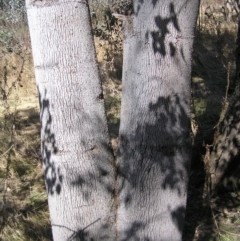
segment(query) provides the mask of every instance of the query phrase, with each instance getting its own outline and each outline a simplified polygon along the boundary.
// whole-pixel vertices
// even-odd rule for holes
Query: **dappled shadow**
[[[117,163],[118,173],[118,188],[117,193],[119,197],[118,220],[118,226],[121,230],[120,240],[138,240],[143,237],[147,240],[180,240],[183,228],[185,213],[185,206],[191,150],[190,123],[190,95],[188,89],[189,68],[185,66],[190,56],[187,47],[183,44],[186,39],[181,33],[187,35],[180,27],[178,16],[186,4],[175,5],[172,1],[163,9],[150,18],[153,23],[144,25],[138,17],[142,14],[145,18],[142,8],[145,3],[148,12],[152,13],[152,8],[160,5],[156,5],[158,1],[153,1],[149,4],[143,1],[136,1],[133,24],[137,28],[125,34],[125,44],[127,55],[125,59],[123,70],[123,94],[119,141],[118,159]],[[127,31],[132,29],[128,26]],[[137,223],[142,225],[133,226]],[[187,44],[191,45],[191,40]],[[177,5],[179,8],[176,12]]]
[[[159,94],[154,100],[147,102],[147,116],[141,113],[141,106],[130,106],[133,115],[129,126],[125,126],[126,133],[120,133],[120,146],[118,156],[119,159],[117,172],[119,184],[117,194],[112,186],[106,185],[102,178],[109,175],[109,171],[103,168],[98,160],[101,160],[94,141],[90,146],[88,143],[81,143],[88,148],[89,154],[94,157],[95,172],[88,174],[89,180],[81,173],[72,179],[71,185],[74,187],[81,187],[81,193],[86,200],[91,200],[92,179],[96,177],[97,172],[100,178],[95,179],[95,185],[100,188],[103,188],[107,194],[112,194],[116,200],[117,204],[126,209],[134,212],[133,206],[144,211],[149,216],[142,221],[138,218],[125,216],[122,218],[127,219],[128,224],[124,231],[121,241],[130,240],[138,240],[144,238],[145,241],[149,241],[154,240],[146,230],[151,226],[156,226],[165,237],[175,235],[166,233],[169,223],[175,229],[177,233],[181,235],[183,225],[188,174],[191,148],[190,132],[189,100],[184,100],[184,97],[173,94],[166,96]],[[170,17],[165,19],[158,16],[155,17],[155,26],[157,30],[150,32],[148,36],[153,42],[151,43],[152,51],[159,54],[164,58],[168,54],[173,58],[176,53],[173,43],[166,47],[163,43],[169,30],[167,24],[172,24],[176,32],[180,31],[177,20],[173,4],[169,4],[169,11]],[[82,228],[80,231],[74,230],[75,237],[80,236],[84,239],[89,240],[93,240],[91,230]],[[148,207],[153,207],[154,213],[148,213]],[[154,80],[161,82],[158,77],[154,76]],[[102,144],[106,149],[110,147],[103,143]],[[170,52],[166,51],[169,46]]]
[[[110,143],[106,142],[102,142],[95,145],[97,146],[92,146],[90,149],[86,150],[92,158],[94,163],[94,170],[86,173],[80,171],[75,174],[71,179],[70,183],[73,188],[75,187],[80,188],[82,197],[87,202],[91,201],[92,197],[92,190],[96,188],[96,185],[99,189],[103,189],[103,192],[111,197],[115,193],[113,179],[111,182],[108,178],[114,176],[113,172],[114,164],[111,160],[107,159],[103,160],[104,156],[105,155],[101,156],[103,149],[107,153],[113,157],[113,152]],[[100,123],[103,121],[98,118],[98,122]],[[84,147],[88,147],[87,143]],[[98,149],[102,149],[101,151]]]
[[[150,125],[141,124],[136,128],[133,139],[128,139],[125,148],[130,156],[133,155],[138,160],[140,165],[134,165],[135,171],[129,162],[123,171],[119,170],[121,175],[124,175],[130,171],[131,175],[136,176],[140,173],[139,170],[144,170],[149,176],[156,171],[164,175],[164,177],[160,179],[158,183],[161,188],[175,192],[181,195],[181,181],[187,170],[187,165],[179,169],[176,163],[174,157],[178,152],[183,152],[181,145],[186,143],[178,143],[179,135],[169,135],[170,131],[169,126],[174,127],[174,126],[178,120],[175,117],[176,109],[169,110],[167,106],[171,106],[172,99],[159,98],[157,102],[149,105],[150,112],[157,121]],[[147,224],[136,221],[132,223],[126,233],[126,240],[132,238],[138,241],[138,232],[145,228]],[[181,206],[174,210],[170,211],[173,223],[180,231],[182,228],[182,219],[185,207]],[[92,183],[86,181],[83,176],[80,175],[71,182],[73,186],[85,186],[86,190],[83,190],[84,196],[88,201],[90,198],[89,190],[92,186]],[[153,48],[162,55],[166,54],[166,48],[161,41],[160,34],[153,33],[156,38],[153,42]],[[126,175],[126,179],[131,185],[131,189],[139,189],[140,193],[144,181],[141,176],[138,176],[135,181],[132,181],[130,176]],[[79,237],[80,241],[91,239],[87,229],[84,228],[79,231],[74,231],[74,235]],[[155,17],[156,25],[164,22],[163,32],[166,34],[168,30],[167,25],[173,19],[163,19],[159,17]],[[50,139],[52,149],[56,148],[53,134],[50,129],[45,129],[46,132]],[[126,206],[131,205],[132,200],[134,200],[130,192],[126,195],[125,204]],[[108,172],[100,166],[98,166],[99,174],[103,177],[109,174]],[[179,113],[180,120],[186,114],[180,108]],[[170,53],[173,57],[175,53],[174,47],[170,45]],[[159,143],[158,136],[164,136],[164,143]],[[147,158],[155,160],[151,163],[144,163],[143,160],[149,159]],[[51,165],[47,172],[57,172]],[[45,105],[46,114],[48,112],[48,104],[46,100]],[[142,136],[145,136],[151,140],[147,143]],[[179,105],[179,96],[173,100]],[[106,186],[106,190],[111,193],[113,189]],[[138,147],[131,150],[131,143],[132,143]],[[91,151],[95,150],[94,144],[88,149]],[[163,130],[158,130],[159,124],[163,125]],[[56,179],[52,178],[49,183],[55,183]],[[162,161],[163,157],[167,157],[168,161]],[[56,189],[50,185],[50,190],[54,191]],[[49,118],[47,123],[51,124],[51,118]],[[174,145],[170,145],[171,141],[176,142]],[[94,178],[94,175],[90,173],[90,178]],[[124,141],[124,135],[119,138]],[[147,236],[144,240],[151,240]],[[166,113],[166,116],[160,112],[162,111]],[[46,153],[48,153],[50,149],[46,149]],[[101,181],[99,185],[105,185]],[[136,144],[135,139],[139,139]],[[152,3],[156,4],[157,0]],[[44,161],[47,162],[48,158]],[[141,204],[141,199],[139,203]]]
[[[145,36],[145,41],[148,42],[149,40],[152,41],[152,48],[155,54],[159,53],[161,55],[164,57],[168,54],[168,48],[171,57],[175,57],[177,49],[176,48],[176,43],[166,41],[166,38],[169,33],[170,35],[172,31],[171,26],[172,25],[174,29],[178,32],[179,36],[177,37],[181,38],[180,32],[181,34],[181,32],[177,17],[177,14],[175,10],[174,4],[171,2],[169,4],[169,14],[170,16],[166,18],[161,17],[163,16],[158,15],[154,17],[155,27],[156,25],[157,30],[151,31],[146,31]],[[137,5],[136,8],[135,15],[138,16],[140,10],[144,2],[145,1],[139,0]],[[158,0],[154,0],[152,1],[153,9],[158,1]],[[166,42],[169,42],[167,47]],[[183,54],[183,50],[181,50],[182,52]]]
[[[152,124],[140,123],[137,127],[133,136],[129,139],[124,136],[120,136],[121,141],[126,143],[123,153],[126,151],[127,156],[137,160],[139,165],[129,163],[125,166],[119,169],[120,175],[124,178],[124,182],[121,184],[123,189],[125,182],[130,183],[130,189],[138,189],[139,192],[146,191],[143,186],[146,180],[142,179],[144,175],[138,175],[142,169],[150,177],[154,172],[158,171],[159,175],[163,173],[163,177],[159,177],[158,187],[160,187],[164,190],[169,190],[182,196],[181,189],[182,181],[188,170],[187,162],[180,168],[174,156],[184,153],[184,147],[186,143],[184,138],[188,139],[188,135],[179,137],[178,130],[173,128],[180,119],[187,120],[186,114],[182,108],[176,110],[175,108],[169,109],[173,100],[176,106],[181,106],[179,98],[165,98],[160,97],[156,102],[149,104],[149,109],[154,121]],[[47,137],[47,142],[43,144],[43,148],[44,164],[48,166],[45,170],[45,175],[48,178],[47,183],[49,195],[55,193],[61,194],[61,189],[62,175],[59,169],[56,169],[54,165],[49,162],[51,154],[57,151],[54,134],[49,127],[52,123],[51,114],[49,111],[49,104],[48,100],[43,98],[41,103],[47,117],[47,126],[44,130]],[[162,40],[168,32],[167,24],[171,22],[179,32],[176,26],[177,22],[173,23],[174,17],[164,19],[157,16],[155,19],[156,26],[159,27],[159,33],[154,32],[150,33],[153,39],[153,49],[163,55],[166,55],[166,48]],[[139,240],[138,233],[149,224],[136,221],[130,224],[123,240]],[[91,194],[89,191],[92,186],[92,182],[87,182],[81,174],[71,182],[72,186],[77,186],[82,187],[83,196],[86,200],[90,200]],[[176,209],[170,210],[172,221],[181,232],[185,208],[180,206]],[[79,230],[72,231],[73,235],[69,237],[69,240],[94,240],[88,230],[88,226]],[[131,202],[135,200],[130,191],[126,194],[125,203],[126,207],[130,207]],[[108,176],[109,172],[96,162],[97,168],[101,177]],[[113,187],[107,185],[103,182],[99,180],[99,185],[105,187],[107,193],[114,193]],[[96,148],[94,144],[83,143],[92,154]],[[170,44],[170,55],[174,57],[175,53],[174,46]],[[95,177],[95,173],[89,173],[90,180]],[[165,138],[163,142],[159,142],[160,136]],[[150,238],[145,236],[144,241],[150,241]],[[190,149],[189,141],[187,141],[187,148]],[[105,148],[110,149],[110,146],[104,144]],[[170,5],[170,10],[174,13],[174,9]],[[108,237],[102,237],[102,240],[107,240]],[[139,199],[139,205],[144,206]],[[153,0],[152,3],[156,4],[157,0]],[[176,112],[179,116],[176,119]],[[163,35],[159,35],[162,30]],[[132,145],[136,145],[132,149],[131,148]],[[193,191],[191,195],[196,195]],[[157,127],[162,126],[161,130]],[[148,159],[153,161],[144,161]],[[96,154],[96,160],[98,159]]]
[[[240,154],[240,133],[239,135],[240,126],[239,122],[240,118],[240,104],[239,97],[240,96],[236,95],[229,105],[230,107],[227,112],[223,122],[220,124],[219,133],[217,137],[216,142],[213,148],[212,155],[212,163],[211,167],[212,187],[212,193],[226,193],[227,191],[236,192],[240,190],[240,166],[239,162]]]
[[[87,229],[91,226],[95,224],[95,223],[100,221],[101,220],[100,218],[83,228],[77,231],[71,229],[65,226],[61,225],[56,225],[54,224],[51,226],[66,229],[72,233],[67,239],[67,241],[72,241],[70,240],[79,241],[85,241],[89,240],[94,241],[94,238],[92,238]],[[102,238],[106,238],[106,240],[110,237],[105,236],[101,238],[98,240],[104,240]]]
[[[168,18],[163,18],[160,16],[156,16],[155,19],[155,23],[158,29],[158,31],[151,31],[152,41],[152,46],[155,54],[158,53],[159,53],[164,56],[166,56],[167,53],[166,52],[165,41],[166,35],[170,33],[170,31],[168,28],[169,23],[172,23],[175,29],[179,32],[181,32],[180,29],[177,19],[177,17],[176,12],[175,12],[173,3],[170,3],[169,5],[170,17]],[[169,43],[170,51],[170,55],[173,56],[175,55],[176,51],[176,49],[173,43],[171,42]],[[146,35],[146,40],[148,40],[148,35]]]
[[[136,241],[141,239],[145,241],[149,241],[151,240],[147,237],[143,237],[143,238],[138,236],[138,231],[139,231],[145,228],[146,224],[142,223],[144,222],[138,222],[136,221],[131,224],[130,224],[128,228],[125,232],[125,238],[121,239],[121,241],[136,240]]]
[[[41,121],[41,141],[42,157],[44,172],[45,181],[48,193],[49,194],[53,195],[55,193],[60,194],[62,186],[63,176],[61,173],[60,167],[56,168],[54,161],[51,157],[52,154],[56,154],[58,151],[58,149],[56,145],[55,135],[51,130],[52,118],[49,107],[50,104],[48,99],[46,98],[47,90],[45,90],[44,96],[41,96],[41,93],[39,92],[40,117]]]
[[[165,97],[159,97],[156,103],[149,103],[148,108],[149,109],[148,116],[138,114],[143,117],[135,119],[135,123],[128,127],[123,128],[129,132],[128,134],[122,133],[119,138],[120,142],[118,154],[118,176],[119,180],[118,194],[120,197],[120,216],[124,210],[131,212],[136,211],[136,213],[143,209],[146,216],[140,221],[134,214],[135,220],[129,217],[129,225],[131,229],[127,232],[122,240],[128,240],[131,230],[133,236],[140,238],[151,225],[157,225],[162,232],[166,228],[160,227],[162,218],[169,226],[174,225],[181,234],[183,228],[185,212],[184,197],[186,194],[189,166],[191,147],[191,143],[189,130],[190,124],[189,116],[185,109],[186,103],[183,104],[181,99],[177,95]],[[155,213],[150,214],[148,210],[149,204],[151,210],[154,209]],[[145,240],[153,240],[149,236]],[[142,225],[132,225],[140,222]],[[177,202],[173,205],[174,200]],[[142,220],[149,220],[147,222]],[[132,240],[138,240],[137,238]]]
[[[50,213],[58,213],[59,219],[52,215],[52,226],[54,237],[63,237],[69,240],[96,240],[111,241],[115,235],[114,224],[115,215],[114,212],[114,171],[113,154],[108,139],[106,121],[103,114],[101,119],[98,110],[92,110],[90,116],[88,108],[81,108],[77,113],[74,119],[66,120],[66,115],[73,109],[69,108],[65,113],[58,109],[54,109],[54,118],[50,111],[52,106],[45,91],[43,96],[40,95],[40,113],[42,124],[41,128],[43,165],[45,176],[45,180],[48,192]],[[99,103],[103,104],[103,95],[99,93],[94,104]],[[64,142],[60,133],[64,133],[66,139],[66,143]],[[68,220],[75,220],[72,222],[65,222],[64,217]],[[57,209],[60,202],[63,209]],[[81,98],[80,104],[84,103]],[[55,122],[60,121],[58,126]],[[68,140],[67,134],[71,135]],[[62,113],[62,117],[57,115]],[[62,155],[60,159],[57,155]],[[56,129],[60,126],[63,128]],[[75,107],[73,111],[77,111]],[[74,214],[74,219],[71,218]],[[53,130],[57,131],[55,134]]]

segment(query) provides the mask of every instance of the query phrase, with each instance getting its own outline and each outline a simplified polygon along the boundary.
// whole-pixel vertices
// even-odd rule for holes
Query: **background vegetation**
[[[39,109],[27,23],[26,14],[23,0],[0,0],[0,146],[0,240],[5,241],[52,241],[46,195],[41,166]],[[214,140],[214,133],[219,123],[223,118],[235,85],[235,54],[237,31],[238,9],[234,1],[227,1],[235,5],[229,5],[226,0],[202,0],[196,31],[193,59],[192,84],[192,122],[193,144],[192,166],[190,176],[186,223],[184,233],[184,241],[219,240],[240,240],[240,208],[239,204],[240,198],[239,190],[224,193],[224,195],[211,197],[208,188],[208,160],[210,148]],[[121,95],[122,54],[122,23],[112,16],[112,12],[124,14],[128,13],[130,6],[128,1],[90,0],[93,30],[97,54],[104,91],[110,135],[113,146],[116,151],[119,123]]]

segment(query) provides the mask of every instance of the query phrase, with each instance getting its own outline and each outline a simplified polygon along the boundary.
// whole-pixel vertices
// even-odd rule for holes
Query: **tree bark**
[[[236,85],[239,85],[240,83],[239,84],[240,78],[240,15],[239,13],[238,19],[238,30],[236,44],[237,48],[236,49]],[[240,12],[240,2],[238,5],[239,12]]]
[[[228,106],[224,119],[221,123],[215,134],[213,149],[210,156],[209,165],[210,186],[212,194],[223,194],[227,191],[240,191],[240,164],[239,160],[240,156],[240,15],[239,17],[238,26],[238,30],[236,44],[237,45],[236,52],[236,72],[235,91]],[[240,10],[240,6],[238,3],[238,7]]]
[[[33,50],[36,77],[39,93],[42,126],[41,131],[43,164],[44,168],[54,240],[115,240],[124,241],[139,240],[158,241],[181,240],[186,201],[186,195],[190,154],[190,97],[191,53],[199,1],[184,0],[180,1],[134,1],[134,16],[128,16],[125,26],[123,85],[123,92],[119,150],[117,163],[118,167],[117,192],[115,192],[113,157],[110,150],[102,93],[89,21],[88,7],[85,0],[72,2],[68,0],[27,0],[29,25]],[[114,197],[118,204],[117,217],[115,217]],[[115,223],[116,219],[118,231],[116,235]]]
[[[220,125],[219,129],[216,133],[214,142],[213,149],[210,156],[210,168],[211,194],[223,194],[227,191],[235,191],[240,190],[240,165],[239,163],[240,153],[240,105],[239,94],[235,93],[235,94],[230,104],[227,112],[223,121]]]
[[[118,241],[140,240],[157,241],[176,241],[181,240],[186,205],[188,174],[191,150],[190,125],[190,105],[191,59],[194,30],[198,13],[199,1],[167,1],[142,1],[134,0],[134,14],[126,19],[124,26],[124,45],[123,86],[119,143],[119,149],[117,162],[118,168],[118,208],[117,219]]]
[[[87,1],[53,0],[27,0],[26,3],[32,46],[36,79],[39,94],[40,108],[42,153],[44,173],[47,190],[53,237],[55,241],[80,240],[114,240],[116,233],[115,228],[114,199],[114,172],[113,157],[109,143],[109,139],[105,114],[103,96],[96,59],[92,35]]]

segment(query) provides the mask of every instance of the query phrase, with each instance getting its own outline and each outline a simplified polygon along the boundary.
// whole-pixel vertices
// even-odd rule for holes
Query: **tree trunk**
[[[113,156],[110,148],[103,97],[91,31],[87,1],[49,0],[27,0],[27,7],[28,18],[33,52],[35,71],[40,104],[42,155],[45,178],[48,194],[48,199],[54,241],[81,240],[98,240],[111,241],[115,239],[115,220],[113,195],[114,191],[114,173]]]
[[[236,85],[239,85],[240,83],[239,84],[240,78],[240,15],[239,13],[238,20],[238,30],[236,44],[237,48],[236,49]],[[238,4],[238,7],[240,13],[240,4]]]
[[[118,161],[118,209],[117,220],[118,240],[123,241],[139,240],[164,241],[176,241],[181,240],[186,205],[188,174],[191,150],[190,125],[190,105],[191,59],[194,30],[198,13],[199,1],[142,1],[134,0],[134,15],[126,18],[124,29],[124,48],[123,85]]]
[[[209,173],[211,180],[210,186],[212,194],[223,193],[226,191],[235,191],[240,190],[240,164],[239,160],[240,156],[240,17],[239,15],[238,28],[238,34],[236,42],[237,47],[236,50],[236,73],[235,92],[230,102],[224,119],[217,130],[215,136],[212,150],[209,162]]]
[[[209,169],[211,180],[211,194],[223,193],[222,194],[226,191],[235,191],[240,190],[240,165],[239,161],[240,155],[240,103],[239,94],[235,93],[235,95],[229,106],[228,110],[223,121],[220,125],[219,129],[215,135],[215,139],[213,149],[211,153],[210,160],[210,171]]]

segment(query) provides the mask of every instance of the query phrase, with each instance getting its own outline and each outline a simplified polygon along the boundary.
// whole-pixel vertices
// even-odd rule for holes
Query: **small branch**
[[[121,21],[125,21],[127,18],[127,16],[125,15],[120,14],[116,13],[112,13],[112,17],[113,16],[119,20]]]
[[[225,99],[224,104],[226,104],[228,96],[228,94],[230,83],[230,70],[231,64],[232,63],[228,62],[227,71],[227,84],[226,88]]]
[[[7,154],[14,146],[14,144],[12,144],[7,151],[5,151],[2,155],[1,153],[0,158]]]

